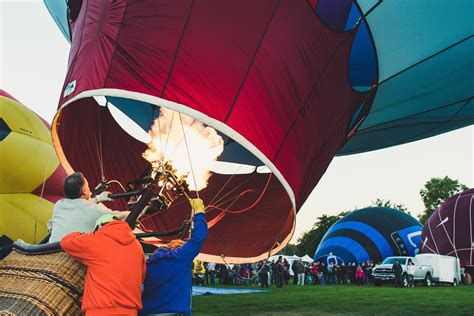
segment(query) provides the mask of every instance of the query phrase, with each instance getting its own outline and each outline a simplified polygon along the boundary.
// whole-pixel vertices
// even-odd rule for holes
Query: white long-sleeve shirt
[[[126,218],[129,213],[128,211],[121,212],[113,211],[111,210],[101,203],[97,204],[90,200],[80,198],[74,199],[68,199],[64,198],[56,203],[53,210],[53,215],[47,226],[52,230],[49,242],[59,242],[63,237],[72,232],[76,232],[87,233],[92,232],[95,228],[95,223],[99,217],[105,214],[112,214],[122,219]]]
[[[407,268],[407,274],[410,275],[414,275],[415,273],[415,266],[413,265],[408,264],[406,270]]]

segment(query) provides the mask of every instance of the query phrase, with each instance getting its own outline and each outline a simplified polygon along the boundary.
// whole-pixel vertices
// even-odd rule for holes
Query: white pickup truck
[[[384,283],[394,283],[395,276],[392,267],[395,262],[398,261],[402,267],[402,284],[404,287],[408,287],[407,267],[407,263],[410,258],[415,265],[415,269],[414,282],[423,282],[425,286],[431,286],[433,279],[433,267],[429,265],[421,265],[415,257],[403,257],[388,257],[379,265],[375,266],[372,272],[373,279],[375,285],[380,285]]]

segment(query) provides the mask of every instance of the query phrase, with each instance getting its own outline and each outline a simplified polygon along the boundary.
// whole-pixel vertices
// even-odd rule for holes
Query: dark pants
[[[345,284],[343,285],[347,284],[347,277],[348,276],[344,275],[342,277],[342,284]]]
[[[409,275],[407,275],[408,284],[409,288],[411,286],[414,286],[414,275],[407,274]]]
[[[394,278],[395,286],[398,287],[403,287],[402,280],[402,275],[397,273],[396,275],[395,273],[395,280]]]
[[[210,280],[211,285],[215,285],[215,277],[216,273],[215,271],[211,271],[209,272]]]
[[[360,286],[364,286],[365,282],[364,278],[357,278],[357,284]]]
[[[277,273],[276,278],[276,284],[278,288],[284,287],[283,286],[284,278],[284,274],[282,273]]]
[[[269,284],[268,286],[268,275],[267,273],[264,273],[260,274],[260,279],[262,286],[262,287],[266,288],[264,287],[268,288]]]

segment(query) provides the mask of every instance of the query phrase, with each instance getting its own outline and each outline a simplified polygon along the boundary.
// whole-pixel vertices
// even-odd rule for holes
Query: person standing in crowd
[[[408,287],[410,287],[414,288],[414,283],[415,267],[411,259],[408,260],[407,269]]]
[[[365,283],[364,278],[365,280],[365,275],[363,270],[361,266],[362,265],[358,265],[356,272],[356,276],[357,284],[360,286],[364,286]]]
[[[211,285],[215,285],[216,266],[216,264],[212,262],[209,262],[207,265],[207,269],[210,279],[210,283]]]
[[[243,265],[240,272],[242,279],[242,284],[245,285],[249,285],[250,273],[250,271],[248,265]]]
[[[82,309],[86,315],[136,315],[142,307],[142,283],[145,277],[145,257],[141,245],[136,239],[128,224],[109,214],[104,214],[96,222],[96,228],[94,233],[84,234],[74,232],[67,235],[60,242],[61,248],[70,256],[87,266],[87,270],[82,301]]]
[[[328,275],[329,279],[328,283],[334,285],[337,283],[337,268],[335,263],[331,262],[328,267],[327,269],[328,271]]]
[[[290,278],[290,272],[289,274],[290,269],[290,265],[288,261],[287,261],[285,257],[283,261],[284,271],[285,271],[284,276],[285,283],[287,286]]]
[[[368,268],[365,262],[361,262],[363,263],[360,265],[364,273],[364,284],[368,284]]]
[[[393,265],[392,264],[392,269],[394,273],[395,279],[394,277],[395,286],[398,287],[403,287],[402,280],[402,268],[397,259]]]
[[[93,231],[98,218],[105,214],[110,214],[124,220],[130,212],[126,211],[121,212],[110,210],[100,202],[113,201],[109,196],[111,192],[103,192],[95,197],[91,198],[92,194],[87,180],[81,172],[76,172],[66,177],[63,182],[64,198],[60,200],[54,205],[52,218],[48,221],[48,229],[51,234],[49,239],[49,243],[58,242],[66,235],[73,232],[89,233]]]
[[[352,284],[356,284],[356,278],[355,278],[357,267],[355,262],[352,262],[350,269],[350,274],[351,282]]]
[[[204,270],[204,283],[205,285],[209,285],[209,281],[208,264],[205,262],[203,262]]]
[[[302,286],[304,285],[305,269],[302,261],[301,259],[297,261],[296,271],[297,275],[297,280],[298,278],[297,284],[298,286]]]
[[[284,277],[285,272],[283,262],[282,256],[279,256],[279,258],[277,262],[276,267],[277,272],[276,279],[277,288],[281,288],[283,287]]]
[[[267,288],[269,287],[268,280],[268,276],[270,272],[270,268],[266,262],[264,262],[259,272],[259,277],[263,288]]]
[[[341,265],[340,269],[341,279],[342,284],[347,284],[347,276],[348,272],[347,267],[344,262]]]
[[[167,246],[158,248],[147,260],[147,273],[143,290],[143,314],[156,314],[165,313],[191,315],[192,273],[191,267],[193,260],[199,253],[207,235],[207,225],[204,213],[204,207],[202,199],[191,199],[190,202],[195,214],[193,220],[194,228],[192,231],[190,239],[185,242],[182,240],[174,240],[168,243]]]
[[[235,285],[241,285],[242,278],[241,277],[241,272],[240,265],[236,265],[238,264],[234,265],[232,269],[233,281]]]
[[[312,267],[311,266],[311,271],[313,278],[313,284],[317,284],[318,282],[319,267],[318,262],[314,261]]]
[[[271,268],[271,283],[273,284],[277,284],[277,264],[273,259],[272,262],[270,266]]]
[[[229,284],[228,277],[228,269],[226,265],[221,263],[219,272],[220,278],[220,284],[223,285],[227,285]]]
[[[203,285],[205,282],[205,269],[204,262],[199,260],[193,260],[193,274],[196,286],[197,285]]]
[[[291,267],[291,271],[293,272],[293,285],[297,285],[298,279],[297,270],[296,272],[297,268],[297,260],[293,260]]]
[[[373,270],[374,266],[373,261],[369,261],[371,262],[368,262],[368,282],[369,284],[373,284]]]
[[[320,262],[320,266],[319,271],[320,271],[319,276],[320,285],[326,285],[327,277],[327,269],[323,262]]]

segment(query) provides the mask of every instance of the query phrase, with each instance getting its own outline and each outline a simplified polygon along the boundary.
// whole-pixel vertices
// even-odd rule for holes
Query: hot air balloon
[[[347,154],[386,147],[451,130],[474,123],[471,89],[466,79],[473,61],[468,56],[472,48],[469,0],[452,3],[419,1],[400,4],[370,1],[281,1],[273,0],[229,2],[217,1],[69,1],[67,7],[63,1],[44,0],[51,14],[71,44],[69,68],[61,95],[58,112],[52,126],[53,144],[66,171],[81,170],[94,184],[110,178],[124,184],[139,177],[151,164],[141,156],[148,147],[127,133],[132,125],[146,132],[152,130],[153,143],[148,136],[141,139],[154,145],[145,156],[153,163],[160,162],[179,145],[186,147],[177,151],[187,169],[181,173],[190,189],[198,187],[192,164],[211,148],[224,146],[215,163],[207,161],[207,187],[199,191],[208,207],[206,214],[211,231],[199,259],[217,262],[249,262],[263,259],[283,248],[292,236],[296,214],[322,176],[335,154]],[[181,224],[190,213],[180,198],[172,201],[166,211],[153,214],[140,221],[144,230],[169,231]],[[206,135],[218,136],[199,149],[189,148],[188,136],[195,135],[195,127]],[[434,82],[445,83],[441,93],[430,96],[429,85]],[[121,115],[135,123],[118,124]],[[390,27],[385,23],[389,18],[395,22]],[[439,25],[441,18],[449,24]],[[174,145],[167,147],[169,138]]]
[[[0,159],[1,163],[0,170],[0,238],[3,234],[3,241],[21,239],[31,243],[37,243],[47,235],[47,222],[51,216],[54,203],[62,197],[62,181],[66,174],[60,164],[52,145],[49,124],[14,98],[4,91],[0,89]]]
[[[421,239],[420,252],[425,253],[434,253],[451,256],[455,256],[459,258],[461,266],[466,268],[466,271],[474,276],[474,188],[469,190],[456,194],[445,201],[429,218],[424,226]]]
[[[418,220],[408,214],[398,210],[390,208],[378,207],[372,207],[353,211],[336,222],[326,233],[320,243],[314,255],[314,260],[350,263],[351,262],[360,263],[368,261],[380,262],[387,257],[392,256],[415,256],[418,252],[422,227]]]
[[[338,156],[364,152],[406,143],[426,138],[474,124],[474,105],[472,101],[474,86],[470,78],[474,68],[473,56],[474,52],[474,29],[469,12],[474,9],[473,1],[463,0],[453,2],[421,0],[422,1],[354,1],[360,8],[372,38],[377,60],[377,79],[375,85],[377,91],[369,113],[348,142],[338,152]],[[365,66],[352,68],[355,74],[361,76],[372,68]],[[348,3],[352,1],[326,1],[318,1],[319,6],[323,3],[334,8],[341,2]],[[362,54],[364,50],[356,49],[352,57],[356,58]]]

